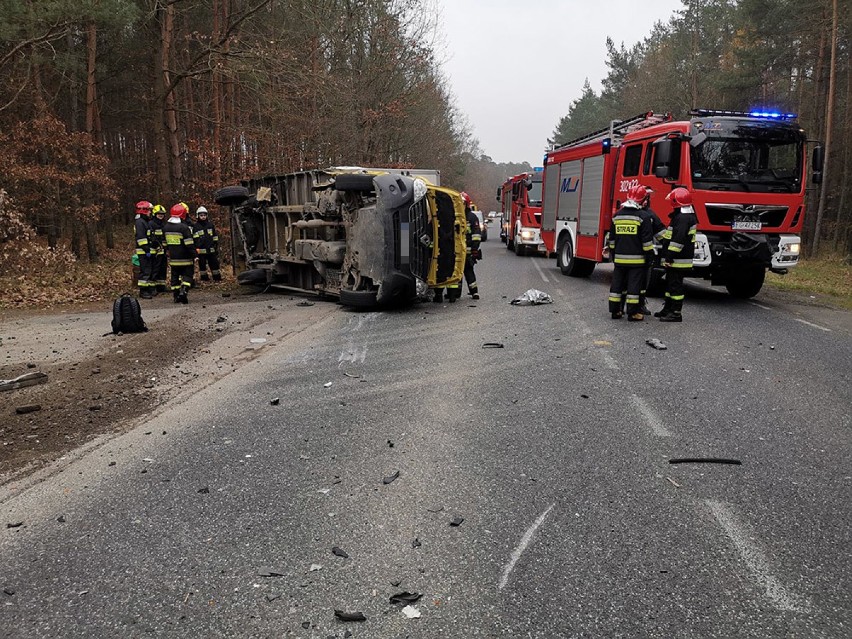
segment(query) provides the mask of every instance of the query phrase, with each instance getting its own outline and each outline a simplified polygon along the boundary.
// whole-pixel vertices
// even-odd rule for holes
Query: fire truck
[[[501,227],[501,240],[505,239],[507,249],[515,251],[516,255],[524,255],[531,251],[537,253],[544,252],[545,248],[541,238],[541,208],[543,175],[541,171],[517,174],[508,179],[498,188],[497,199],[502,204]]]
[[[666,224],[672,210],[664,198],[674,187],[683,186],[690,190],[698,220],[692,276],[707,279],[714,285],[725,286],[731,295],[742,298],[754,297],[762,287],[767,269],[783,274],[798,263],[803,222],[806,181],[806,136],[791,114],[768,112],[736,112],[698,109],[690,112],[690,119],[677,121],[669,114],[644,113],[624,121],[613,121],[611,125],[548,151],[545,158],[541,236],[548,254],[555,252],[558,266],[564,275],[588,277],[598,263],[604,261],[604,241],[613,213],[620,208],[630,187],[639,183],[652,189],[651,207]],[[823,149],[815,146],[811,163],[813,183],[822,181]],[[659,290],[664,269],[655,264],[650,288]]]

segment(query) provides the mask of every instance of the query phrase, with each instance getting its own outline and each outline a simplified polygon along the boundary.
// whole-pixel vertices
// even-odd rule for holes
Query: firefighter
[[[693,209],[691,193],[685,188],[677,187],[665,198],[674,208],[664,236],[663,261],[666,272],[666,287],[664,307],[654,315],[664,322],[682,322],[682,308],[684,297],[684,277],[692,267],[694,254],[694,247],[697,224],[697,218]]]
[[[194,273],[195,248],[192,232],[189,227],[184,221],[189,210],[188,206],[183,202],[173,205],[170,211],[170,217],[164,226],[164,233],[171,272],[170,283],[175,303],[188,304],[188,291],[191,286]]]
[[[608,244],[614,267],[609,297],[609,310],[613,319],[620,319],[624,314],[625,302],[628,321],[642,321],[644,317],[640,304],[640,293],[644,285],[647,257],[653,250],[653,234],[650,219],[641,213],[641,203],[632,199],[627,199],[623,206],[614,214],[610,226]]]
[[[657,215],[650,207],[650,201],[653,189],[640,184],[629,188],[627,196],[631,200],[640,204],[639,213],[641,217],[650,219],[655,246],[662,243],[666,227]],[[643,315],[651,315],[646,303],[646,298],[652,269],[656,260],[656,249],[647,254],[644,277],[640,297],[640,308]]]
[[[466,224],[466,257],[464,271],[464,278],[467,284],[469,293],[475,301],[480,299],[474,268],[475,263],[481,258],[481,251],[480,247],[481,239],[481,228],[478,217],[472,210],[472,201],[469,195],[465,192],[460,193],[465,206]]]
[[[209,281],[210,277],[207,272],[208,262],[213,281],[221,281],[221,275],[218,254],[218,246],[219,238],[213,223],[208,218],[208,210],[203,206],[198,206],[196,213],[196,219],[193,229],[193,235],[198,256],[198,263],[201,281]]]
[[[151,232],[149,216],[153,205],[147,201],[140,201],[136,203],[136,213],[134,222],[136,246],[135,253],[138,259],[140,270],[138,279],[139,297],[143,299],[149,299],[153,297],[152,290],[154,286],[152,249],[151,242]]]
[[[152,252],[153,263],[152,268],[154,287],[154,293],[164,293],[167,289],[167,263],[165,251],[165,238],[163,230],[165,223],[165,216],[166,212],[165,207],[160,204],[155,204],[152,210],[152,216],[150,220]]]

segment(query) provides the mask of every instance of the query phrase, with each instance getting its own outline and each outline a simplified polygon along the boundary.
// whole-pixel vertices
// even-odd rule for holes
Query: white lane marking
[[[550,281],[543,271],[539,264],[539,260],[537,259],[533,259],[533,263],[536,269],[539,273],[543,281],[549,283]]]
[[[827,328],[799,318],[792,318],[796,321],[801,323],[823,331],[828,332],[832,332],[832,329]]]
[[[756,302],[750,301],[749,304],[765,310],[772,310],[771,307],[770,307],[760,304]]]
[[[770,572],[769,562],[764,554],[752,541],[752,537],[738,525],[732,513],[723,503],[711,500],[703,500],[707,505],[721,527],[731,541],[758,583],[763,589],[769,600],[781,611],[799,613],[809,613],[810,607],[807,600],[787,590]]]
[[[511,555],[510,560],[504,569],[498,586],[498,590],[502,590],[508,582],[509,577],[513,569],[520,557],[529,545],[536,531],[542,524],[555,505],[555,503],[549,506],[536,520],[532,525],[525,533],[518,546]]]
[[[670,437],[671,433],[662,423],[660,418],[644,399],[636,395],[630,397],[654,434],[658,437]]]

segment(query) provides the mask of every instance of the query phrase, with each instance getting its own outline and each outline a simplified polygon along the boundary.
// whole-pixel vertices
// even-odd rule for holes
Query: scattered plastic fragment
[[[285,575],[278,570],[268,567],[264,567],[258,570],[258,576],[265,577],[282,577]]]
[[[363,613],[359,611],[355,612],[348,612],[339,610],[335,610],[334,613],[335,617],[341,621],[348,622],[357,622],[366,621],[366,617]]]
[[[311,564],[310,569],[309,567],[309,572],[313,572],[318,571],[323,569],[322,565],[318,564]]]
[[[267,342],[267,338],[252,338],[248,341],[253,344],[262,344]]]
[[[59,515],[61,516],[57,517],[56,521],[60,523],[66,523],[66,517],[63,515]]]
[[[679,488],[682,486],[679,484],[674,480],[670,477],[667,476],[666,479],[673,485],[678,488]]]
[[[328,382],[323,385],[325,387],[323,388],[328,388],[332,386],[333,383],[332,382]]]
[[[205,486],[198,490],[198,494],[209,494],[210,490],[208,486]]]
[[[271,405],[275,406],[280,404],[280,398],[276,397],[270,400],[270,405]]]
[[[652,347],[657,350],[667,350],[667,346],[657,338],[653,338],[646,340],[646,343]]]
[[[428,512],[436,513],[440,512],[444,510],[444,506],[437,505],[427,508]]]
[[[457,527],[461,525],[464,520],[464,518],[460,517],[455,517],[450,523],[449,525],[453,527]]]
[[[9,529],[18,528],[22,526],[23,526],[24,522],[22,521],[18,521],[20,522],[8,523],[6,524],[6,528]]]
[[[387,485],[398,479],[400,475],[400,471],[396,470],[392,475],[383,478],[383,484]]]
[[[548,304],[553,302],[552,297],[548,294],[536,289],[529,289],[523,294],[510,302],[511,305],[533,305]]]
[[[417,548],[422,546],[422,544],[419,540],[419,538],[415,538],[412,542],[412,548]]]
[[[342,549],[336,546],[332,548],[332,553],[337,556],[344,558],[349,558],[349,555]]]
[[[360,378],[360,375],[352,374],[345,372],[344,371],[344,376],[357,379]]]
[[[504,344],[500,343],[493,342],[483,343],[482,348],[495,348],[500,349],[504,348]]]
[[[279,593],[270,593],[265,596],[267,602],[271,602],[283,596]]]
[[[717,464],[740,465],[742,464],[741,460],[721,458],[680,458],[676,459],[669,459],[669,464],[696,463],[712,463]]]
[[[303,301],[298,303],[297,302],[296,306],[303,307],[308,307],[316,305],[312,302],[307,301]]]
[[[421,612],[416,608],[412,606],[408,605],[403,608],[402,612],[407,618],[412,619],[421,618]]]
[[[411,604],[416,602],[422,597],[422,593],[404,591],[403,592],[392,595],[389,600],[391,604]]]

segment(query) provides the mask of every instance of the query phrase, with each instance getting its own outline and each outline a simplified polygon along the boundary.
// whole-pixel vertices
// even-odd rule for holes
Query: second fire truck
[[[497,199],[501,204],[502,211],[501,220],[501,239],[505,238],[507,249],[515,251],[516,255],[524,255],[528,253],[543,253],[545,248],[540,235],[541,223],[542,177],[541,170],[519,174],[508,179],[498,188]]]
[[[731,295],[743,298],[755,296],[763,285],[766,269],[783,274],[799,262],[806,183],[806,135],[790,113],[693,110],[689,119],[676,121],[669,115],[645,113],[550,150],[545,157],[541,234],[547,253],[556,253],[558,266],[565,275],[587,277],[603,259],[604,238],[613,213],[624,203],[629,187],[640,183],[653,189],[651,207],[665,223],[671,210],[664,198],[675,186],[684,186],[691,192],[698,223],[692,275],[726,287]],[[821,182],[823,157],[821,146],[813,149],[813,182]],[[651,287],[661,279],[662,269],[656,268]]]

